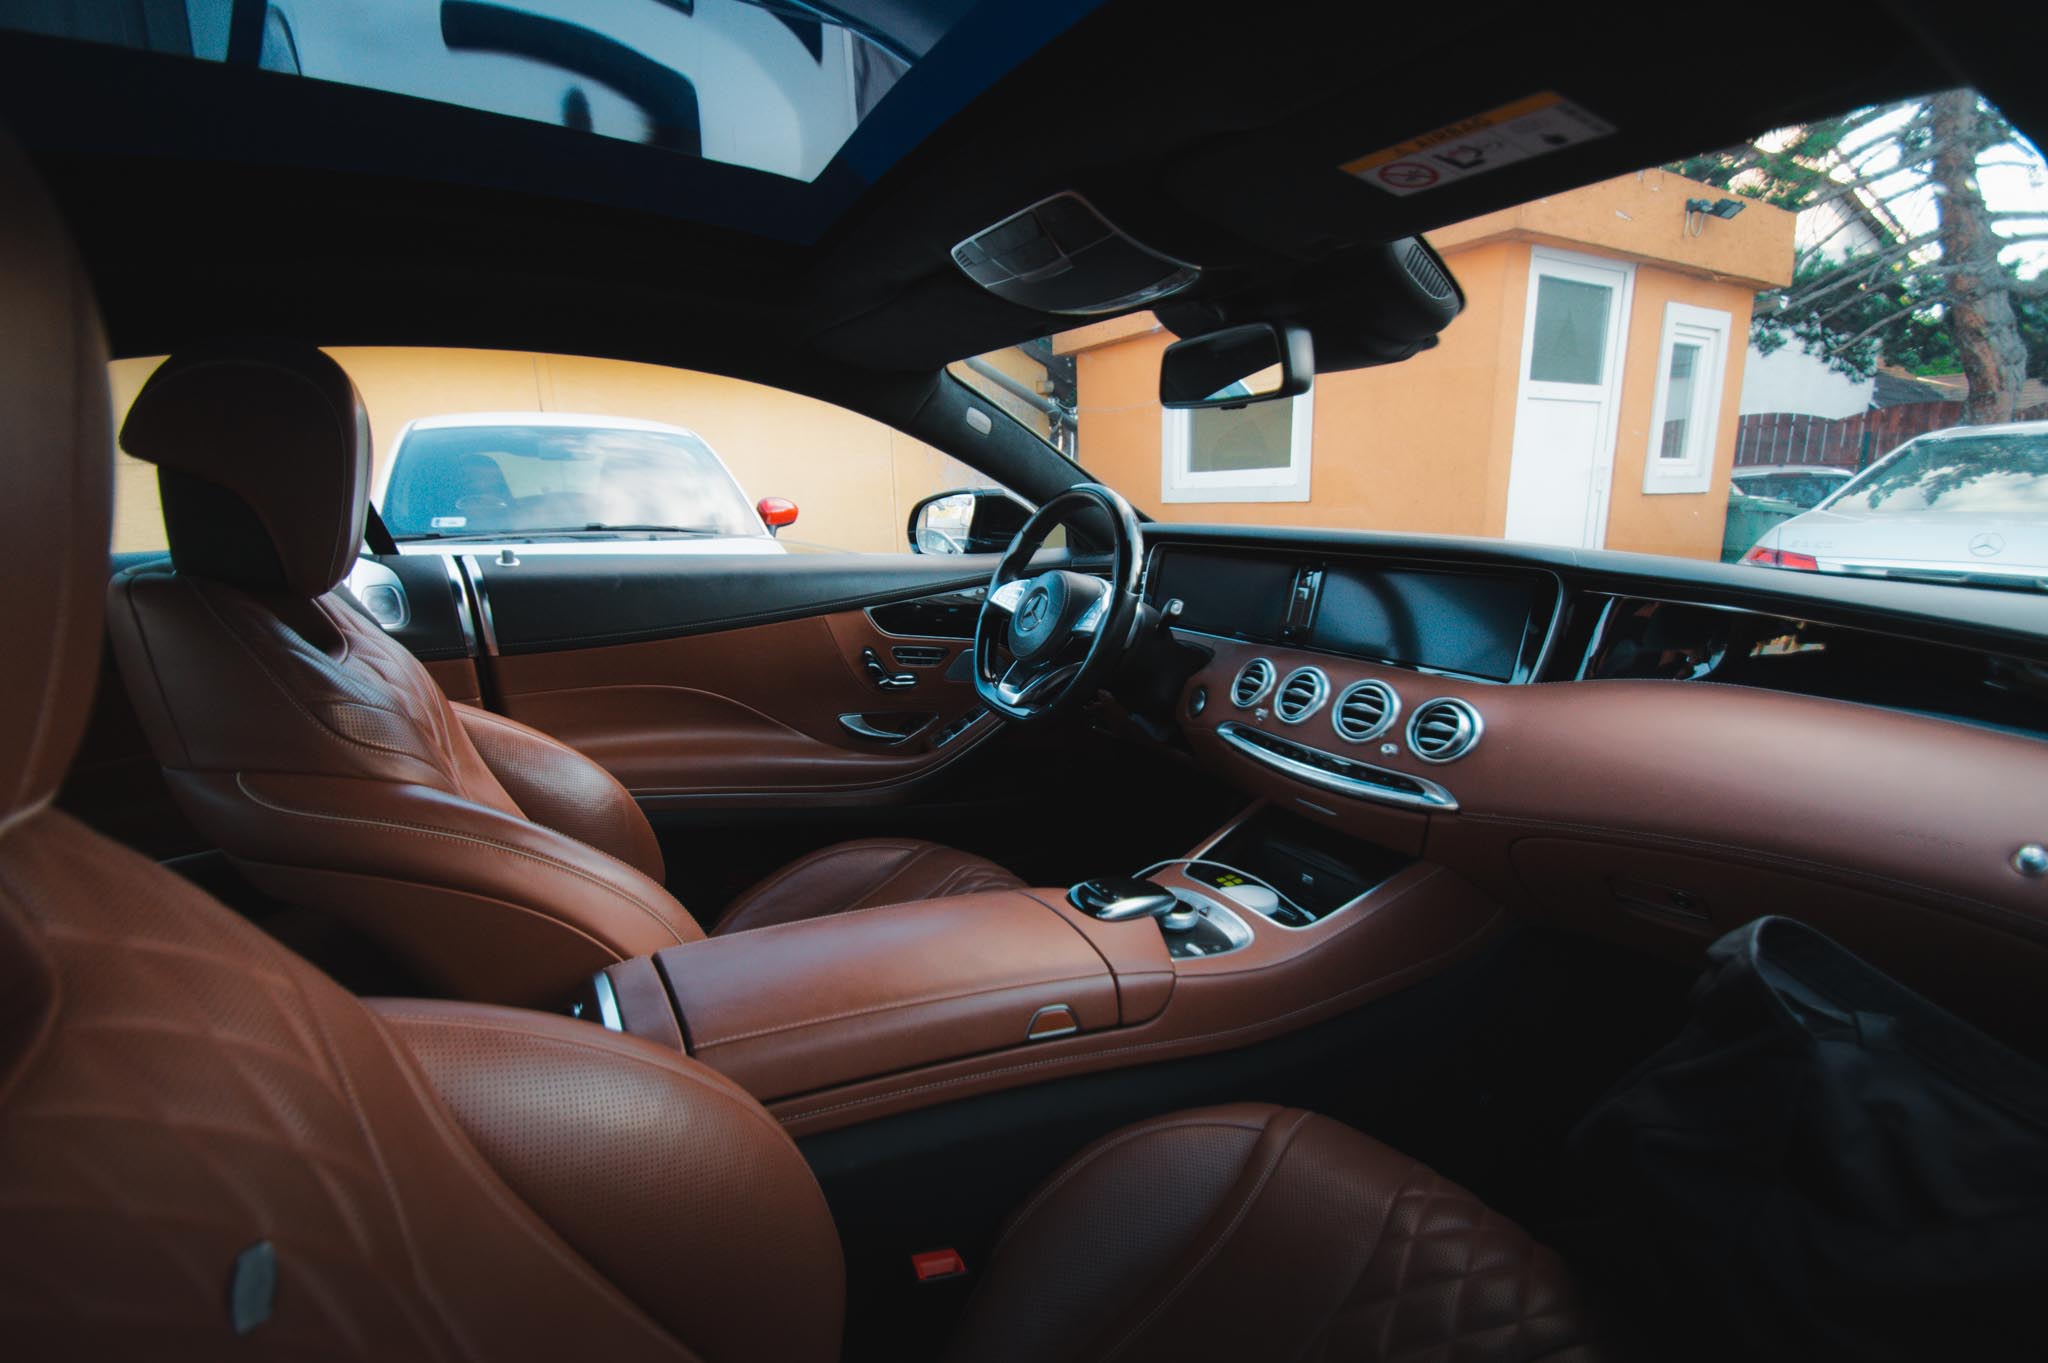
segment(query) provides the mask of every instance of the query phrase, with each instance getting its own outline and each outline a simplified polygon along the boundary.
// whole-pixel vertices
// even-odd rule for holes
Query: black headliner
[[[1079,188],[1143,241],[1212,267],[1207,289],[1277,291],[1351,244],[1386,240],[1738,139],[1789,121],[1956,83],[1966,75],[1939,58],[1945,34],[1887,8],[1859,12],[1852,24],[1816,4],[1730,0],[1713,15],[1722,48],[1694,32],[1683,50],[1635,4],[1595,0],[1568,16],[1528,5],[1306,7],[1296,13],[1197,10],[1154,0],[1111,0],[979,98],[887,173],[823,238],[808,247],[744,236],[677,215],[763,177],[606,139],[367,90],[63,40],[0,34],[0,112],[50,174],[95,277],[116,354],[156,354],[220,333],[275,333],[327,344],[442,345],[573,353],[676,365],[768,382],[841,403],[954,448],[926,419],[942,363],[1070,325],[982,294],[952,267],[946,251],[959,238],[1058,188]],[[1618,134],[1413,198],[1395,199],[1341,174],[1339,163],[1461,117],[1551,88],[1615,123]],[[2038,20],[1975,9],[1968,75],[2028,128],[2044,96],[2031,71]]]

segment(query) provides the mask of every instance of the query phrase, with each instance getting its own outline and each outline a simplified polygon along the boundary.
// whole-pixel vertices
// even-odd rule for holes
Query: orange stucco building
[[[1468,305],[1432,350],[1395,366],[1319,376],[1315,386],[1304,478],[1258,499],[1232,500],[1227,487],[1176,497],[1172,423],[1156,402],[1159,354],[1174,338],[1148,316],[1115,320],[1065,333],[1055,347],[1077,359],[1081,463],[1162,519],[1307,525],[1550,540],[1712,559],[1719,556],[1753,294],[1790,281],[1794,215],[1754,202],[1728,220],[1686,211],[1687,199],[1723,197],[1707,186],[1652,170],[1449,226],[1429,236],[1464,288]],[[1558,346],[1560,309],[1588,325]],[[1601,330],[1599,364],[1590,364],[1590,330]]]

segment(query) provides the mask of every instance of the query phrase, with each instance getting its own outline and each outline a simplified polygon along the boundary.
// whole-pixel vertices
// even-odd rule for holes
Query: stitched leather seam
[[[758,910],[758,906],[778,886],[791,877],[818,866],[826,865],[835,858],[884,849],[910,853],[919,846],[915,841],[865,840],[854,844],[839,845],[817,850],[791,863],[750,889],[720,917],[713,930],[714,934],[740,930],[735,925]],[[789,925],[785,922],[767,925],[772,927]]]
[[[36,1030],[11,1072],[0,1078],[0,1104],[11,1098],[15,1085],[36,1066],[54,1034],[66,1001],[65,981],[45,941],[44,926],[31,907],[27,892],[20,883],[20,872],[0,860],[0,893],[15,906],[11,915],[19,925],[24,946],[36,957],[42,973],[49,983],[50,999]],[[23,818],[6,829],[7,834],[21,837],[27,820]]]
[[[1166,1310],[1177,1300],[1232,1239],[1261,1197],[1269,1181],[1279,1168],[1300,1130],[1312,1114],[1304,1111],[1299,1113],[1281,1138],[1277,1149],[1269,1158],[1264,1168],[1221,1232],[1174,1285],[1102,1358],[1102,1363],[1108,1363],[1123,1352]]]
[[[1108,1139],[1096,1147],[1079,1155],[1050,1182],[1037,1191],[1026,1204],[1014,1214],[991,1251],[991,1260],[1046,1200],[1095,1161],[1127,1143],[1158,1133],[1197,1127],[1211,1127],[1244,1130],[1264,1130],[1264,1123],[1222,1120],[1214,1117],[1194,1117],[1185,1119],[1168,1119],[1149,1122]]]
[[[1268,1018],[1222,1030],[1049,1057],[1045,1059],[949,1077],[906,1088],[895,1089],[808,1110],[776,1115],[780,1122],[792,1124],[859,1107],[904,1099],[915,1095],[1037,1069],[1087,1064],[1107,1057],[1132,1055],[1157,1049],[1190,1046],[1278,1026],[1302,1014],[1321,1010],[1381,985],[1424,970],[1439,961],[1456,954],[1489,932],[1507,911],[1497,908],[1494,914],[1463,939],[1444,950],[1397,970],[1365,980],[1345,991]]]
[[[361,748],[419,761],[417,755],[378,745],[363,743],[338,732],[318,718],[283,681],[257,651],[221,613],[206,593],[186,579],[188,587],[222,631],[250,660],[286,702],[323,736],[347,747]]]
[[[898,1010],[1004,993],[1019,989],[1042,988],[1100,979],[1101,974],[1086,974],[1016,982],[940,995],[934,995],[890,1002],[821,1017],[809,1018],[708,1041],[700,1041],[697,1048],[699,1052],[762,1037]]]
[[[407,822],[325,813],[292,808],[264,798],[249,787],[242,772],[236,772],[236,785],[252,802],[282,814],[317,820],[386,828],[444,840],[486,847],[548,866],[576,877],[634,906],[669,933],[680,946],[685,940],[658,912],[624,890],[564,862],[495,840]]]

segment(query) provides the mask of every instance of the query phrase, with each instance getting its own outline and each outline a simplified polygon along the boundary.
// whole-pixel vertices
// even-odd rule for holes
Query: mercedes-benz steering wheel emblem
[[[1019,614],[1019,623],[1025,631],[1034,630],[1042,621],[1047,611],[1048,595],[1041,589],[1032,593],[1025,602]]]
[[[1984,532],[1973,536],[1968,545],[1969,550],[1973,555],[1981,558],[1994,556],[2000,554],[2006,545],[2002,536],[1994,532]]]

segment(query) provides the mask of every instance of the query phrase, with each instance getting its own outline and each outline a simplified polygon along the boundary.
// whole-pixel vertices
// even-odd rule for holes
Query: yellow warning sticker
[[[1543,92],[1459,121],[1344,164],[1342,170],[1397,197],[1416,194],[1614,133],[1614,127],[1554,92]]]

